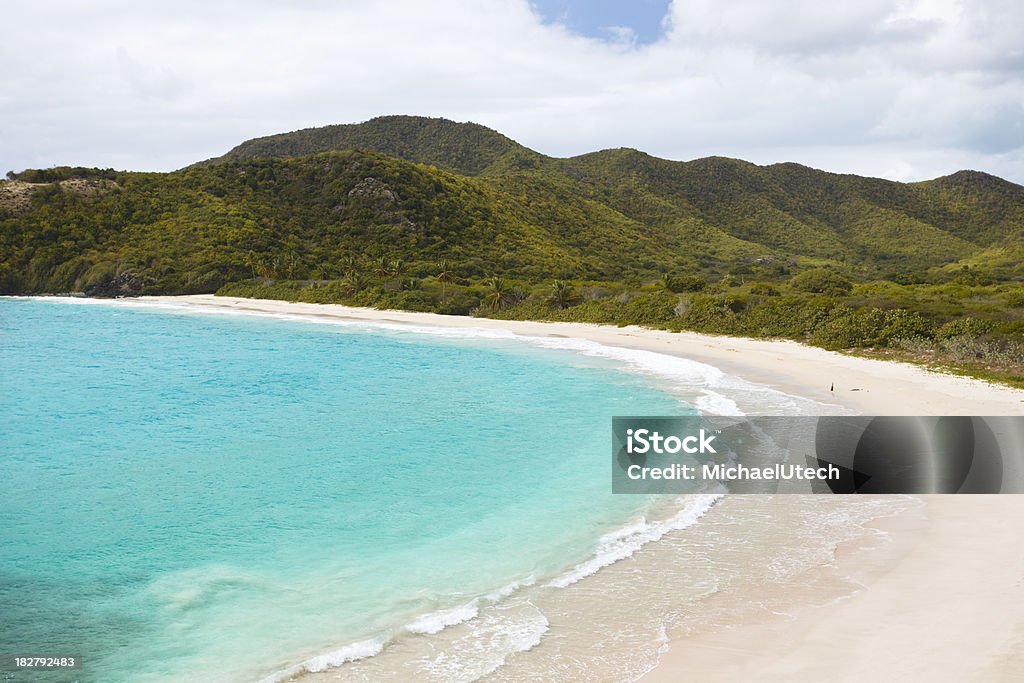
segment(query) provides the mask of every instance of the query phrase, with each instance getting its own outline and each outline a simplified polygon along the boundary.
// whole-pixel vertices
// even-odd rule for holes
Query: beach
[[[743,543],[758,542],[766,554],[772,543],[816,546],[803,569],[710,589],[701,620],[687,621],[683,612],[668,621],[657,642],[651,637],[655,660],[627,670],[564,670],[562,680],[581,673],[594,680],[625,680],[645,673],[643,681],[668,681],[690,676],[708,680],[852,680],[874,674],[892,680],[1008,680],[1024,666],[1024,552],[1019,540],[1024,500],[1009,495],[838,499],[821,497],[735,496],[718,504],[694,526],[672,531],[635,554],[582,581],[614,581],[616,574],[656,580],[672,569],[683,552],[692,560],[695,546],[713,546],[714,534],[754,534]],[[582,339],[605,345],[678,356],[708,364],[728,374],[793,395],[869,415],[1018,415],[1024,412],[1024,391],[925,370],[916,366],[848,356],[786,341],[766,341],[584,324],[504,321],[201,295],[184,297],[149,297],[142,301],[216,311],[312,316],[389,324],[498,330],[525,336]],[[558,596],[567,622],[588,620],[597,598]],[[814,518],[844,506],[850,507],[852,532],[831,536],[844,527],[840,519],[815,536]],[[495,680],[512,680],[537,670],[513,658],[488,675]],[[314,680],[358,680],[358,663],[308,677]],[[557,660],[566,646],[541,640],[529,655]],[[757,532],[729,527],[732,514],[762,525]],[[633,644],[603,644],[608,655],[623,655]],[[805,524],[805,536],[787,535],[786,522]],[[683,602],[703,599],[698,587],[679,598]],[[458,629],[446,629],[447,638],[458,638]],[[387,666],[387,660],[375,656],[375,667]],[[559,609],[545,610],[552,622]]]
[[[676,681],[683,675],[710,681],[857,681],[869,678],[902,681],[1018,681],[1024,664],[1024,548],[1019,542],[1024,503],[1017,495],[994,496],[925,496],[924,520],[893,531],[890,558],[878,560],[870,552],[847,558],[841,551],[837,560],[847,574],[857,577],[864,587],[842,600],[812,607],[804,605],[783,616],[758,623],[736,624],[726,629],[674,640],[657,668],[641,679],[646,683]]]

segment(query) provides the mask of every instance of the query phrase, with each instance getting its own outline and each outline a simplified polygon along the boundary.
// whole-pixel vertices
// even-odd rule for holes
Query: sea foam
[[[595,554],[589,559],[577,565],[572,569],[550,581],[547,585],[556,588],[565,588],[595,573],[601,569],[632,555],[646,544],[659,540],[667,533],[685,528],[693,524],[710,509],[721,496],[716,494],[688,496],[678,512],[666,520],[652,522],[644,519],[606,533],[599,541]]]
[[[300,664],[274,673],[264,678],[260,679],[259,683],[281,683],[303,674],[310,673],[317,673],[341,666],[346,663],[375,656],[383,650],[384,645],[383,641],[371,639],[352,643],[341,648],[308,659]]]
[[[426,614],[414,620],[405,627],[407,631],[417,634],[436,634],[448,627],[462,623],[477,616],[479,612],[478,600],[474,600],[463,605]]]

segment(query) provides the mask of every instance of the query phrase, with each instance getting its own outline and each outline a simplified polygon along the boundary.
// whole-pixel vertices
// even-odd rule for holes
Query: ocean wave
[[[577,565],[571,570],[550,581],[547,585],[556,588],[565,588],[595,573],[603,568],[628,557],[647,544],[659,540],[667,533],[685,528],[693,524],[710,509],[722,495],[716,494],[688,496],[682,509],[668,519],[654,522],[641,520],[607,533],[599,540],[596,552],[591,558]]]
[[[259,680],[259,683],[281,683],[302,674],[317,673],[341,666],[346,663],[375,656],[384,649],[385,641],[371,639],[352,643],[333,651],[312,657],[298,665],[279,671]]]
[[[514,581],[485,596],[489,601],[494,602],[511,595],[522,588],[533,586],[536,582],[536,578],[533,574],[520,581]]]
[[[514,581],[480,598],[476,598],[469,602],[458,606],[439,610],[425,614],[415,619],[404,627],[406,631],[416,634],[435,634],[449,627],[463,623],[478,616],[480,611],[481,603],[496,603],[505,598],[510,596],[522,588],[534,585],[536,578],[532,575],[520,581]]]
[[[436,634],[448,627],[462,623],[476,617],[479,613],[479,600],[474,600],[468,603],[449,609],[441,610],[423,615],[405,626],[405,630],[415,634]]]
[[[528,651],[540,644],[550,627],[547,617],[532,603],[527,601],[522,604],[488,610],[473,622],[474,626],[469,632],[452,642],[439,654],[419,660],[417,665],[433,679],[451,682],[467,682],[474,681],[495,671],[504,665],[510,655]]]

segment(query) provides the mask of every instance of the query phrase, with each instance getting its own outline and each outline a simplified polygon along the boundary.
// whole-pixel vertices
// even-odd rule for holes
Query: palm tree
[[[513,301],[513,294],[503,277],[494,276],[486,280],[484,284],[489,288],[483,300],[492,311],[498,311],[508,306]]]
[[[246,264],[250,266],[252,274],[253,285],[257,285],[257,266],[262,267],[261,260],[254,251],[249,251],[246,258]]]
[[[404,276],[407,270],[405,262],[401,259],[394,259],[389,266],[390,275],[400,279]]]
[[[358,272],[354,272],[348,275],[347,275],[343,283],[343,287],[348,294],[355,294],[365,288],[366,284],[365,278]]]
[[[374,263],[374,271],[377,276],[383,279],[387,277],[390,273],[390,268],[386,258],[383,256],[379,256]]]
[[[297,279],[302,272],[302,265],[300,259],[296,253],[289,251],[285,256],[283,261],[285,270],[286,277],[290,279]]]
[[[343,274],[347,277],[355,273],[358,269],[359,263],[355,255],[351,254],[347,254],[341,258],[341,267]]]
[[[446,260],[441,260],[437,265],[438,270],[436,278],[442,285],[442,299],[446,299],[446,285],[454,280],[454,274],[451,270],[449,262]]]
[[[255,262],[256,272],[262,277],[268,279],[272,278],[272,259],[268,257],[257,256]]]
[[[284,271],[284,258],[279,254],[275,254],[272,259],[271,265],[272,271],[272,277],[275,279],[281,278]]]
[[[577,300],[573,285],[562,280],[555,280],[550,294],[546,297],[545,302],[551,306],[555,306],[560,309],[565,309],[574,304]]]

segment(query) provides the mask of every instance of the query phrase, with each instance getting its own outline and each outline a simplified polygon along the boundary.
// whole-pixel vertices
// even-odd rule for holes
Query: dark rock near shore
[[[107,281],[87,287],[84,292],[86,296],[100,298],[110,298],[138,296],[142,291],[145,283],[141,277],[129,272],[124,272]]]

